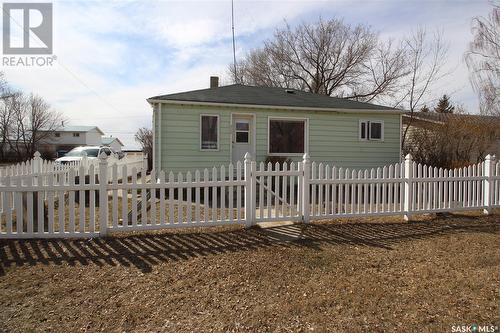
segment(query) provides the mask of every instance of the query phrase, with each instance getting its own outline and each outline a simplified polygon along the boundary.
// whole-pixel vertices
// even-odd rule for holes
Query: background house
[[[111,147],[112,148],[117,152],[122,151],[122,147],[125,145],[116,137],[110,136],[104,136],[100,139],[102,139],[102,145]]]
[[[139,156],[143,157],[144,155],[143,150],[139,148],[131,148],[123,147],[122,150],[122,152],[126,154],[128,156]]]
[[[209,168],[218,165],[225,165],[242,160],[247,150],[259,162],[279,158],[300,161],[305,152],[309,153],[311,160],[349,168],[362,168],[385,165],[400,162],[401,111],[393,108],[281,88],[256,87],[243,85],[217,86],[217,80],[211,80],[211,88],[168,95],[156,96],[148,99],[154,110],[153,120],[154,138],[154,165],[157,170],[180,171]]]
[[[50,135],[48,135],[44,142],[39,148],[41,152],[47,155],[55,157],[58,152],[66,152],[78,146],[98,146],[102,144],[102,137],[105,133],[96,126],[64,126],[52,131]]]
[[[408,128],[404,146],[405,152],[411,153],[420,162],[445,167],[452,167],[461,166],[480,161],[488,154],[494,154],[500,157],[500,117],[454,113],[419,112],[403,114],[403,132]]]

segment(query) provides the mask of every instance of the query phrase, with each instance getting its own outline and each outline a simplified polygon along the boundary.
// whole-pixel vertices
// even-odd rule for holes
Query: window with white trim
[[[201,150],[218,150],[218,135],[219,119],[218,115],[201,115],[201,120],[200,118],[201,123],[200,127],[201,133]]]
[[[359,136],[360,140],[364,140],[379,141],[383,140],[384,136],[384,126],[383,121],[363,121],[365,120],[359,122]]]
[[[268,148],[269,154],[304,154],[306,147],[306,120],[284,119],[270,119],[269,122],[268,139],[269,137]]]
[[[250,127],[249,120],[237,120],[235,123],[235,139],[236,143],[249,143],[250,129]]]

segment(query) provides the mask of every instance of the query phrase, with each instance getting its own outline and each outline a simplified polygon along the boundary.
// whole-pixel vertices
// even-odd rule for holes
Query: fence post
[[[34,157],[32,161],[32,172],[33,174],[37,174],[41,172],[43,160],[42,161],[41,155],[37,150],[34,154]]]
[[[145,173],[147,173],[148,169],[148,155],[147,153],[143,155],[143,163],[142,167]]]
[[[404,185],[404,203],[403,207],[404,213],[404,220],[409,222],[411,215],[410,211],[412,210],[411,204],[413,195],[412,190],[412,180],[413,176],[412,172],[413,168],[412,167],[412,163],[413,163],[411,154],[407,154],[405,158],[404,165],[404,176],[405,180]]]
[[[310,219],[310,201],[309,197],[310,193],[309,185],[310,177],[310,166],[311,164],[309,155],[306,152],[303,156],[303,174],[301,175],[302,179],[302,209],[302,221],[305,223],[309,223]]]
[[[82,159],[80,163],[82,167],[83,166],[86,170],[88,167],[88,157],[86,152],[84,150],[82,153]]]
[[[108,169],[107,156],[103,151],[99,156],[99,217],[100,225],[99,234],[101,237],[106,236],[107,232],[108,222],[108,198],[107,191],[108,175],[107,177]]]
[[[251,156],[249,152],[247,152],[244,157],[244,168],[245,186],[244,195],[245,215],[246,227],[252,226],[254,222],[253,216],[255,211],[255,200],[253,200],[253,194],[252,192],[253,188],[252,184],[253,184],[254,173],[252,171],[252,163]]]
[[[493,181],[495,161],[495,155],[488,154],[485,158],[484,165],[484,175],[486,178],[484,182],[484,203],[485,209],[484,207],[483,213],[487,215],[492,213],[492,195],[494,191],[494,181]]]

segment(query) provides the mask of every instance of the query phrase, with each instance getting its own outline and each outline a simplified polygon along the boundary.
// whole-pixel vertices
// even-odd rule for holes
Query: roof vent
[[[295,94],[295,91],[291,89],[285,89],[285,92],[289,94]]]

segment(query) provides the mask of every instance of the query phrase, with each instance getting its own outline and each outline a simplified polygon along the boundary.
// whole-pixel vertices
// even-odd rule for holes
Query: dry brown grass
[[[498,215],[486,217],[470,214],[435,218],[425,217],[425,221],[406,223],[391,218],[324,222],[305,226],[297,225],[263,229],[223,229],[170,231],[91,240],[1,241],[0,246],[0,330],[16,332],[39,331],[111,331],[226,332],[230,331],[281,332],[317,331],[350,332],[451,332],[451,325],[470,324],[500,324],[500,263]]]

